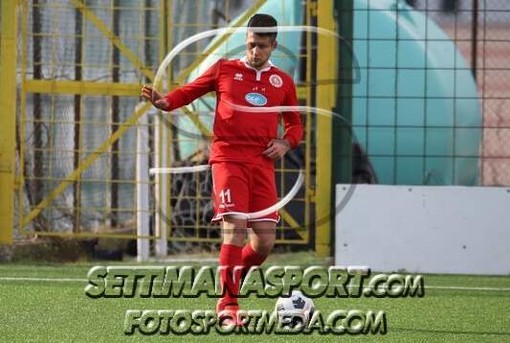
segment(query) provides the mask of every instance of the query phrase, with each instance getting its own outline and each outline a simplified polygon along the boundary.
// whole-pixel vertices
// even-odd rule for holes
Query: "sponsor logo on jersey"
[[[243,74],[241,73],[235,73],[234,78],[234,80],[241,81],[243,81]]]
[[[277,88],[278,88],[282,87],[283,83],[283,82],[282,78],[278,75],[276,74],[274,74],[269,77],[269,82],[270,80],[271,85]]]
[[[263,95],[259,93],[254,92],[250,92],[245,95],[245,100],[252,105],[257,106],[263,106],[267,104],[267,98]]]

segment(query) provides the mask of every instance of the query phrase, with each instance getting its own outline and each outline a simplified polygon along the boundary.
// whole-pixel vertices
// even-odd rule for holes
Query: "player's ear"
[[[272,50],[275,50],[278,44],[276,40],[276,38],[273,42],[272,46]]]

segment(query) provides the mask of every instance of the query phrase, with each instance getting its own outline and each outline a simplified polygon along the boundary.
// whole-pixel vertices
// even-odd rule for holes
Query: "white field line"
[[[457,286],[429,286],[425,285],[425,289],[430,289],[451,290],[464,290],[485,291],[510,291],[510,288],[506,288],[486,287],[477,287]]]
[[[0,281],[16,281],[39,282],[88,282],[88,279],[76,278],[50,278],[28,277],[0,277]],[[425,285],[425,290],[429,289],[448,290],[455,290],[478,291],[501,291],[503,292],[510,291],[510,288],[488,287],[479,287],[457,286],[443,286]],[[156,280],[155,283],[159,283]],[[367,287],[364,287],[365,290]]]
[[[88,279],[72,278],[49,278],[29,277],[0,277],[0,281],[18,281],[39,282],[88,282]]]

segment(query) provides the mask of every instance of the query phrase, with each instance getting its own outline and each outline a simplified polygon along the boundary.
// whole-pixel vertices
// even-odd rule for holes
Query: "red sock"
[[[222,244],[220,252],[219,262],[219,266],[223,267],[220,271],[220,282],[223,291],[224,289],[223,298],[224,304],[232,303],[237,304],[237,296],[239,292],[239,288],[242,269],[241,270],[242,262],[242,248],[238,246],[229,244]]]
[[[259,266],[266,260],[267,256],[258,254],[258,253],[253,250],[250,243],[248,243],[243,247],[242,252],[242,263],[246,270],[246,273],[250,268],[254,266]]]

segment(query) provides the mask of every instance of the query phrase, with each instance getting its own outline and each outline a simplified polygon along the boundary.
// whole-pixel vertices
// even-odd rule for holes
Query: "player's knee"
[[[224,233],[223,240],[223,244],[226,244],[239,246],[243,246],[244,241],[245,237],[244,235],[235,234],[231,235],[225,235]]]
[[[246,222],[235,220],[230,219],[232,218],[224,218],[224,221],[222,222],[223,240],[223,244],[231,244],[241,246],[243,245],[243,242],[246,237]]]
[[[256,253],[263,256],[266,256],[270,254],[274,246],[274,240],[269,240],[265,241],[258,241],[253,244],[253,247]]]

